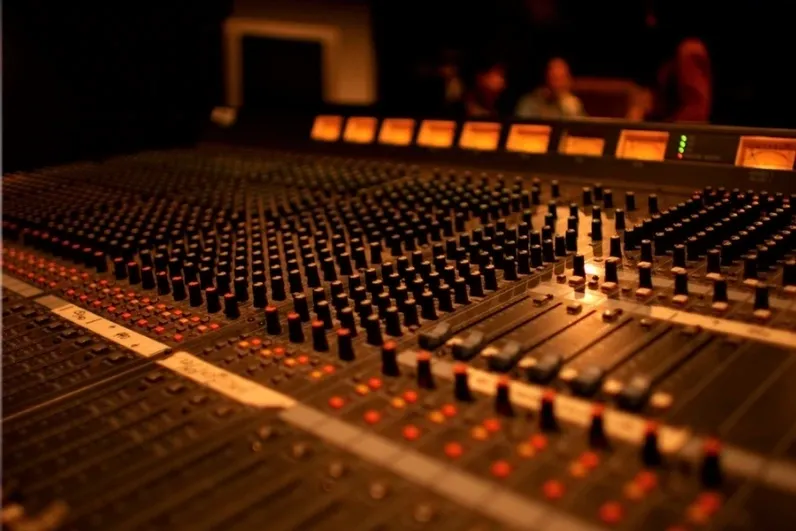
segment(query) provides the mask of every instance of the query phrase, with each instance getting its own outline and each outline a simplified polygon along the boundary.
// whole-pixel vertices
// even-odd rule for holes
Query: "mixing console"
[[[348,119],[322,116],[301,130],[315,140],[250,147],[228,142],[240,129],[233,127],[194,149],[151,152],[3,176],[3,526],[9,529],[508,529],[791,529],[796,517],[796,235],[793,157],[796,132],[699,129],[634,132],[644,138],[663,139],[660,153],[634,155],[622,124],[589,124],[587,135],[618,156],[567,153],[574,124],[518,124],[547,135],[540,151],[491,125],[450,123],[452,140],[417,132],[413,120],[385,121],[376,141],[377,120]],[[498,150],[479,138],[493,130]],[[707,185],[705,175],[728,175]]]

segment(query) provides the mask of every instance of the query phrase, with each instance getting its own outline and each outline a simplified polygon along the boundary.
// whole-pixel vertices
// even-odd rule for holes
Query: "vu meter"
[[[525,124],[516,124],[511,126],[505,148],[507,151],[523,153],[546,153],[548,148],[552,128],[550,126]]]
[[[499,141],[501,127],[499,123],[487,122],[466,122],[463,127],[459,142],[461,148],[485,151],[493,151],[497,149]]]
[[[603,138],[575,136],[566,134],[560,139],[559,152],[567,155],[584,156],[600,156],[603,154],[605,141]]]
[[[447,148],[452,146],[456,127],[456,123],[452,121],[438,120],[424,120],[421,124],[417,140],[417,144],[424,147],[441,148]]]
[[[622,159],[649,161],[664,161],[669,136],[669,132],[661,131],[622,130],[616,152],[616,157]]]
[[[351,117],[347,120],[343,138],[347,142],[359,143],[364,144],[373,142],[376,133],[377,119],[373,117]]]
[[[785,170],[792,170],[796,161],[796,139],[745,136],[740,139],[735,165],[750,168]]]
[[[339,139],[342,128],[343,116],[326,115],[318,115],[314,121],[311,133],[311,138],[315,140],[330,142],[336,141]]]

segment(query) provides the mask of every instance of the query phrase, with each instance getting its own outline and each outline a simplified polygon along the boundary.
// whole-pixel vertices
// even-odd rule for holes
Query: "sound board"
[[[373,109],[331,108],[316,116],[257,116],[230,109],[217,109],[204,141],[192,148],[145,152],[3,176],[3,306],[2,345],[3,527],[13,530],[53,529],[482,530],[490,529],[593,530],[791,529],[796,521],[796,225],[796,131],[589,121],[465,122],[436,117],[377,116]]]

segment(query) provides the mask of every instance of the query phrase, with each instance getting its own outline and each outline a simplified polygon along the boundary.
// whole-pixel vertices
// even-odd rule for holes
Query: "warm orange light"
[[[392,118],[388,118],[383,120],[378,139],[379,143],[383,144],[407,146],[411,143],[415,125],[415,120],[411,119]]]
[[[573,136],[566,134],[560,140],[559,152],[567,155],[590,156],[602,156],[604,149],[605,140],[601,138]]]
[[[548,148],[551,131],[551,127],[543,125],[517,124],[511,126],[506,144],[506,151],[526,153],[546,153]]]
[[[349,117],[346,123],[344,135],[344,140],[347,142],[359,143],[363,144],[373,142],[375,138],[377,123],[376,117]]]
[[[796,161],[796,139],[790,138],[778,138],[743,136],[740,141],[736,158],[735,165],[750,168],[786,170],[792,170]]]
[[[455,129],[455,122],[442,120],[424,120],[421,124],[420,130],[418,135],[417,144],[424,147],[446,148],[453,146],[453,141]]]
[[[491,122],[466,122],[463,127],[462,133],[459,142],[461,148],[485,151],[492,151],[496,150],[499,142],[500,132],[500,124]]]
[[[318,115],[315,119],[311,132],[311,138],[320,141],[335,141],[339,139],[342,128],[342,116],[324,115]]]
[[[616,152],[616,157],[622,159],[642,160],[653,161],[663,161],[665,158],[666,149],[669,137],[669,133],[664,131],[654,131],[622,130]]]

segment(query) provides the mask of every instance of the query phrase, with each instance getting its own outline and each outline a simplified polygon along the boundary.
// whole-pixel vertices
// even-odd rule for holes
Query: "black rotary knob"
[[[621,242],[621,238],[617,235],[613,235],[610,239],[610,243],[609,256],[618,258],[622,258]]]
[[[205,298],[207,302],[207,313],[216,313],[221,310],[219,295],[217,289],[212,286],[205,290]]]
[[[632,190],[625,193],[625,210],[632,213],[636,208],[635,194]]]
[[[395,306],[391,306],[385,310],[385,330],[387,334],[392,337],[399,337],[402,335],[402,331],[400,321],[400,316],[398,310]]]
[[[278,307],[269,305],[265,307],[265,316],[266,330],[267,334],[272,335],[279,335],[282,331],[280,322],[279,318]]]
[[[383,344],[381,351],[381,372],[386,376],[396,377],[400,375],[399,367],[397,361],[397,344],[393,341],[388,341]]]
[[[252,285],[253,301],[253,306],[256,308],[264,308],[268,303],[265,283],[261,281],[257,281]]]
[[[673,249],[673,267],[684,268],[686,267],[686,246],[682,244],[676,244]]]
[[[618,281],[618,267],[619,259],[612,257],[607,259],[605,263],[605,277],[604,281],[616,284]]]
[[[593,204],[592,193],[591,188],[585,186],[582,190],[582,205],[585,206],[589,206]]]
[[[724,278],[719,278],[714,281],[713,288],[713,303],[724,303],[728,302],[727,283]]]
[[[433,293],[427,290],[426,290],[421,293],[420,297],[421,311],[421,315],[424,319],[431,320],[435,320],[438,318],[437,314],[434,300]]]
[[[139,284],[141,281],[141,275],[139,265],[134,261],[130,261],[127,265],[128,276],[128,280],[131,285]]]
[[[338,358],[343,361],[353,361],[355,358],[355,353],[353,345],[353,340],[351,331],[345,328],[342,328],[337,331],[337,344]]]
[[[278,275],[271,278],[271,288],[272,298],[278,301],[282,301],[286,299],[285,289],[283,277]]]
[[[198,281],[193,281],[188,284],[189,302],[192,307],[197,307],[202,305],[203,301],[201,286]]]
[[[650,194],[648,197],[648,209],[650,215],[659,213],[658,198],[656,194]]]
[[[648,262],[642,262],[638,264],[639,278],[639,288],[646,289],[653,289],[652,278],[652,265]]]
[[[304,340],[304,335],[301,318],[299,314],[295,312],[291,312],[287,314],[288,332],[290,342],[297,343],[302,343]]]
[[[485,288],[490,291],[494,291],[498,289],[496,273],[495,267],[490,264],[483,268],[484,282]]]
[[[603,239],[602,226],[602,222],[600,218],[593,218],[591,226],[591,238],[593,242],[599,242]]]
[[[154,271],[151,266],[145,266],[141,269],[142,287],[143,289],[148,290],[154,289],[156,286],[156,281]]]
[[[113,259],[114,265],[114,275],[117,280],[122,280],[127,278],[127,265],[123,257],[117,257]]]
[[[402,310],[404,317],[404,322],[405,326],[409,327],[413,326],[417,326],[419,323],[417,308],[417,303],[415,299],[410,297],[404,301]]]
[[[769,297],[770,287],[766,284],[761,283],[756,286],[755,290],[754,309],[757,310],[769,310]]]
[[[172,278],[171,284],[172,284],[173,297],[175,301],[182,301],[187,297],[185,284],[183,279],[180,275]]]
[[[319,320],[314,320],[311,327],[312,333],[313,349],[318,352],[325,352],[329,350],[328,341],[326,335],[326,330],[323,321]]]
[[[680,270],[675,273],[674,278],[674,294],[677,295],[687,296],[689,292],[688,287],[688,273],[684,270]]]
[[[573,259],[573,275],[585,278],[586,274],[585,267],[585,257],[581,254],[576,254]]]
[[[379,318],[375,315],[370,315],[365,319],[364,324],[366,332],[366,340],[369,345],[380,346],[383,341]]]
[[[226,293],[224,296],[224,313],[228,319],[237,319],[240,315],[237,299],[233,293]]]

